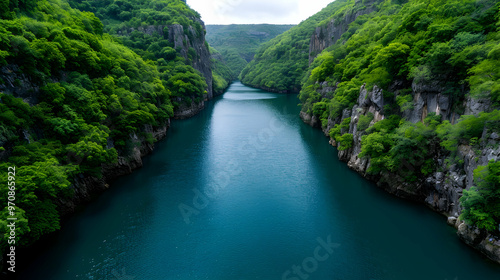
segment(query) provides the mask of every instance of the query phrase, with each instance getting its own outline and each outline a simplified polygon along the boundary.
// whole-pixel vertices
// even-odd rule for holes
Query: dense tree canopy
[[[243,83],[253,86],[266,88],[277,91],[299,91],[302,80],[307,71],[308,66],[310,39],[316,27],[321,23],[329,19],[342,12],[348,0],[337,0],[330,4],[324,9],[303,22],[264,44],[260,48],[255,57],[243,70],[240,77]]]
[[[224,59],[224,57],[214,48],[210,47],[211,61],[211,65],[213,76],[213,89],[216,94],[223,94],[224,90],[228,88],[230,82],[236,79],[236,77],[234,73]]]
[[[290,29],[293,25],[272,25],[268,24],[252,25],[207,25],[207,34],[206,38],[208,43],[220,52],[235,78],[239,76],[244,67],[251,61],[259,48],[263,43],[267,42],[282,33]]]
[[[352,148],[354,136],[361,139],[361,152],[359,156],[371,159],[368,172],[373,174],[392,173],[404,178],[408,182],[415,182],[442,168],[435,163],[435,154],[442,154],[446,159],[446,166],[454,164],[460,166],[465,163],[458,153],[458,146],[466,145],[477,151],[491,144],[481,141],[482,136],[500,132],[499,120],[500,92],[500,2],[491,0],[465,0],[353,1],[336,1],[319,13],[264,45],[255,58],[243,71],[241,77],[244,82],[253,86],[269,88],[278,91],[302,90],[299,95],[303,112],[319,119],[324,130],[331,127],[330,136],[338,145],[339,151]],[[465,192],[461,201],[464,208],[463,219],[482,228],[492,230],[499,221],[495,188],[500,182],[494,175],[496,166],[494,162],[477,170],[475,174],[477,188]],[[490,104],[490,111],[473,116],[456,117],[453,121],[443,121],[441,116],[432,113],[418,123],[410,123],[404,116],[414,108],[415,94],[413,89],[414,85],[437,87],[450,103],[451,110],[458,115],[464,114],[464,105],[467,98],[479,98]],[[353,12],[363,9],[368,2],[375,4],[372,12],[357,17],[335,43],[326,49],[308,66],[308,53],[311,35],[315,28],[332,22],[339,28]],[[383,118],[376,123],[372,113],[364,112],[355,120],[344,116],[345,109],[351,110],[358,101],[362,85],[369,93],[373,89],[381,90],[384,99]],[[349,134],[349,128],[352,121],[356,124],[356,135]],[[409,170],[401,166],[411,166]]]
[[[195,11],[191,9],[182,0],[149,0],[145,1],[131,0],[121,0],[117,1],[111,0],[102,1],[92,0],[68,0],[72,7],[94,13],[104,24],[104,31],[117,37],[121,43],[128,47],[144,59],[155,61],[158,67],[164,86],[168,88],[173,85],[173,80],[177,80],[174,95],[183,101],[174,101],[174,110],[183,103],[189,104],[193,101],[199,102],[203,99],[209,85],[203,84],[201,73],[195,70],[192,66],[198,55],[193,48],[184,47],[188,49],[186,58],[181,53],[181,47],[175,45],[173,41],[169,40],[169,26],[176,24],[181,25],[184,33],[190,40],[204,36],[205,31],[200,20],[200,15]],[[155,32],[145,32],[144,28],[154,27]],[[184,38],[182,43],[187,44]]]
[[[17,244],[28,245],[60,227],[60,201],[73,197],[74,179],[79,173],[100,178],[103,164],[115,163],[119,155],[127,157],[142,141],[153,143],[152,129],[165,126],[174,113],[174,107],[183,102],[202,101],[208,86],[202,76],[172,46],[165,38],[135,33],[121,40],[104,32],[150,23],[173,24],[178,23],[186,27],[193,26],[199,34],[203,33],[198,14],[179,1],[70,1],[86,12],[71,8],[65,0],[21,1],[0,1],[0,168],[6,175],[8,167],[16,167],[16,215],[18,219]],[[6,210],[8,188],[7,177],[2,176],[0,208]],[[6,246],[6,238],[1,238],[0,249]],[[92,12],[107,18],[104,23]],[[7,225],[1,222],[0,227],[5,234]],[[0,215],[5,218],[9,213],[3,210]]]
[[[464,208],[464,210],[461,217],[470,223],[491,231],[497,230],[500,223],[500,162],[490,161],[487,166],[481,166],[474,170],[474,177],[477,187],[474,187],[469,190],[464,190],[463,196],[460,200]]]

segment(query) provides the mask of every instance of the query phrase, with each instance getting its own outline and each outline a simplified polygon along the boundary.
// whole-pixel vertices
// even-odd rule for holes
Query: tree
[[[378,67],[382,66],[388,69],[389,74],[394,75],[392,76],[406,77],[408,73],[408,70],[405,65],[408,55],[410,51],[410,47],[404,44],[396,42],[397,43],[391,43],[386,47],[380,50],[375,58],[373,62],[373,67]]]
[[[366,130],[369,126],[374,117],[373,113],[369,112],[368,111],[367,115],[360,115],[357,126],[358,131],[362,131]]]
[[[336,138],[337,143],[338,141],[339,147],[338,145],[338,150],[342,151],[347,150],[353,147],[354,142],[353,141],[353,135],[349,133],[346,133],[341,136]]]
[[[42,94],[41,99],[45,102],[50,103],[55,105],[62,106],[63,103],[65,99],[66,89],[59,84],[61,83],[50,83],[41,89]]]
[[[487,166],[479,166],[474,172],[474,181],[478,187],[473,187],[469,190],[464,190],[463,196],[460,201],[464,209],[460,217],[462,219],[470,224],[475,225],[479,228],[491,231],[497,230],[500,223],[500,162],[490,161]]]
[[[358,157],[368,157],[371,159],[370,164],[371,162],[368,172],[376,174],[383,170],[386,170],[386,165],[390,158],[388,152],[393,144],[393,140],[391,136],[385,133],[376,132],[371,134],[362,136],[362,141],[361,152]]]
[[[0,0],[0,18],[5,19],[10,19],[11,17],[11,15],[9,7],[9,0]]]
[[[87,166],[91,168],[99,167],[103,163],[108,163],[115,162],[117,158],[117,152],[114,148],[110,149],[106,149],[107,143],[108,133],[94,126],[89,126],[87,134],[79,141],[75,144],[68,145],[66,149],[70,158],[73,162]]]

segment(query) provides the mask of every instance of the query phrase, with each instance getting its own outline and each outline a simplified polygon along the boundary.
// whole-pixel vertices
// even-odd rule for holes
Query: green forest
[[[261,45],[290,29],[294,25],[272,25],[268,24],[252,25],[245,25],[234,24],[230,25],[206,25],[207,33],[206,40],[213,47],[219,51],[228,67],[230,68],[235,80],[247,64],[251,61]]]
[[[294,27],[266,43],[259,49],[254,58],[242,71],[240,76],[240,80],[247,85],[283,92],[298,92],[301,87],[301,81],[307,72],[308,66],[310,39],[316,27],[325,22],[330,18],[345,12],[345,1],[341,0],[339,1],[334,1],[321,11]]]
[[[132,158],[143,146],[151,146],[158,140],[154,132],[168,128],[171,119],[186,107],[201,105],[210,98],[209,93],[222,94],[237,77],[246,85],[280,93],[299,93],[301,115],[314,119],[342,154],[357,152],[360,159],[369,160],[365,176],[379,179],[383,176],[401,179],[405,187],[412,188],[434,173],[466,166],[461,150],[470,149],[477,163],[484,149],[497,149],[500,132],[500,2],[492,0],[337,0],[299,25],[238,25],[205,27],[198,13],[181,0],[0,0],[0,171],[15,170],[15,189],[9,182],[11,177],[2,175],[0,189],[1,228],[0,253],[7,249],[9,233],[7,217],[16,217],[16,246],[27,247],[61,228],[63,204],[75,197],[77,178],[91,178],[104,181],[105,169]],[[493,160],[473,168],[474,187],[462,190],[460,219],[483,231],[499,233],[500,215],[500,162]],[[425,110],[417,122],[409,120],[418,100],[417,88],[433,88],[450,102],[451,118]],[[311,37],[319,27],[341,26],[350,21],[339,39],[318,53],[311,51]],[[375,112],[356,106],[370,97],[360,98],[361,92],[380,93],[384,106]],[[466,114],[467,103],[487,104],[482,112]],[[14,208],[6,203],[14,191],[16,200]]]
[[[210,46],[210,53],[211,67],[213,79],[213,88],[216,95],[220,95],[228,88],[230,83],[236,79],[236,76],[229,64],[218,50]]]
[[[192,100],[199,104],[206,96],[205,90],[208,86],[202,78],[201,74],[192,67],[192,62],[198,58],[196,50],[191,47],[187,50],[187,60],[181,55],[182,51],[178,46],[176,50],[174,43],[169,39],[169,26],[176,24],[182,25],[184,34],[192,39],[203,36],[205,31],[199,19],[200,15],[195,11],[191,9],[181,0],[170,1],[160,0],[145,1],[123,0],[115,1],[111,0],[103,1],[89,0],[85,1],[71,0],[69,2],[73,8],[94,13],[102,22],[104,26],[104,32],[115,36],[120,43],[126,46],[146,60],[156,61],[160,75],[161,81],[169,81],[165,86],[176,89],[173,94],[182,99],[184,103],[189,104]],[[152,32],[142,31],[138,28],[145,28],[151,26],[160,26],[160,32],[157,28]],[[175,98],[172,104],[177,108],[180,104]],[[190,32],[190,27],[194,29],[195,35]],[[185,93],[190,93],[188,98]]]
[[[110,1],[20,0],[0,0],[0,7],[0,99],[0,169],[6,171],[11,167],[16,167],[15,214],[17,218],[16,245],[27,246],[60,228],[61,216],[59,203],[74,196],[74,177],[81,175],[102,178],[103,166],[112,165],[120,156],[125,158],[142,144],[152,144],[155,140],[152,131],[167,126],[178,106],[184,103],[201,102],[205,99],[208,87],[203,76],[190,65],[198,54],[189,48],[187,60],[165,35],[147,34],[135,31],[127,36],[117,36],[118,31],[146,25],[181,25],[186,30],[195,30],[201,39],[205,32],[199,20],[199,15],[180,0],[162,1]],[[2,176],[0,191],[1,222],[0,227],[3,234],[0,244],[0,252],[7,244],[8,231],[6,219],[10,212],[7,206],[9,188],[6,177]]]
[[[256,55],[254,60],[242,71],[241,78],[244,83],[256,87],[287,92],[300,90],[300,99],[303,113],[318,118],[324,131],[332,121],[336,124],[328,131],[340,151],[346,151],[353,147],[355,137],[361,136],[361,152],[358,157],[370,159],[368,173],[372,175],[391,174],[401,177],[408,183],[417,182],[428,175],[453,165],[464,166],[464,161],[459,157],[458,146],[469,146],[479,155],[482,149],[496,145],[487,141],[489,135],[500,132],[500,87],[500,3],[496,1],[455,0],[451,1],[425,0],[397,1],[370,1],[338,0],[314,16],[267,43]],[[486,166],[481,166],[474,171],[475,187],[464,191],[460,201],[463,208],[461,219],[488,231],[497,231],[500,223],[500,195],[499,163],[492,161]],[[432,85],[439,88],[450,101],[452,111],[461,117],[454,120],[443,120],[442,116],[431,113],[419,122],[413,123],[405,119],[405,115],[412,111],[416,97],[413,89],[415,85]],[[350,24],[339,40],[318,55],[312,64],[308,66],[308,52],[310,36],[316,27],[325,25],[329,22],[340,23],[349,15],[366,8],[365,1],[375,5],[375,11],[358,17]],[[357,121],[356,134],[348,133],[352,120],[342,115],[346,109],[351,110],[358,100],[362,86],[369,91],[381,89],[384,101],[383,120],[375,122],[373,113],[362,114]],[[490,109],[478,115],[464,115],[464,104],[468,98],[486,100]],[[436,163],[436,155],[443,155],[447,158],[443,167]],[[413,167],[409,172],[400,166],[409,163]],[[325,88],[331,88],[326,93],[321,90]]]

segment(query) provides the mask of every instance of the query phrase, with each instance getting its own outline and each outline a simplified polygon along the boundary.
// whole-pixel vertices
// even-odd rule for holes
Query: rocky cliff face
[[[23,72],[18,65],[14,65],[10,64],[5,66],[0,67],[0,76],[2,77],[3,83],[0,83],[0,92],[13,95],[17,97],[22,98],[24,101],[32,106],[38,103],[39,96],[40,86],[32,82],[29,76],[24,73]]]
[[[433,112],[442,116],[443,120],[447,120],[454,124],[459,119],[460,115],[453,111],[452,108],[454,100],[448,95],[442,93],[445,92],[445,87],[440,85],[438,82],[432,82],[428,83],[412,83],[412,89],[414,97],[413,104],[413,109],[404,112],[404,117],[411,122],[416,123],[425,119],[429,113]],[[475,104],[471,99],[468,104]]]
[[[361,4],[361,0],[356,0],[356,6],[361,8],[347,11],[342,21],[338,21],[332,20],[323,26],[317,27],[311,38],[310,44],[309,57],[309,63],[311,64],[314,60],[318,54],[319,54],[325,49],[331,46],[348,30],[349,24],[355,21],[359,16],[370,13],[376,11],[376,6],[374,5],[380,1],[374,0],[369,0],[365,1],[364,6]]]
[[[210,100],[216,95],[213,90],[213,79],[211,67],[211,56],[207,45],[205,42],[205,34],[197,34],[196,30],[190,26],[186,33],[182,25],[169,25],[171,26],[162,25],[152,26],[143,26],[136,29],[132,28],[125,30],[119,31],[117,35],[126,36],[136,30],[149,35],[158,34],[165,37],[174,44],[174,48],[180,50],[180,54],[188,61],[188,52],[190,48],[193,48],[197,54],[196,58],[191,60],[191,66],[202,74],[208,86],[207,91],[206,99]],[[9,65],[0,67],[0,74],[5,82],[0,83],[0,91],[9,94],[22,98],[25,102],[31,105],[37,104],[40,90],[40,86],[30,80],[28,76],[21,71],[17,65]],[[204,101],[199,104],[193,104],[190,106],[182,106],[176,113],[175,118],[186,118],[194,115],[204,108]],[[62,73],[61,79],[65,80],[67,73]],[[199,19],[199,23],[205,28],[203,22]]]
[[[183,26],[178,24],[172,25],[157,25],[141,26],[136,29],[132,28],[125,30],[118,31],[118,35],[126,36],[137,30],[138,31],[149,35],[158,34],[173,43],[175,49],[180,50],[180,54],[187,60],[189,59],[188,54],[189,49],[193,48],[197,54],[196,58],[191,60],[191,66],[200,72],[204,77],[208,86],[207,91],[207,98],[211,100],[214,96],[212,84],[213,80],[210,62],[210,53],[205,40],[205,33],[200,34],[190,25],[186,31]],[[202,26],[204,31],[206,29],[203,21],[196,19]]]
[[[192,66],[204,76],[208,87],[207,91],[208,99],[212,99],[214,96],[212,84],[213,80],[210,63],[211,63],[209,50],[205,40],[205,33],[197,34],[196,30],[191,25],[186,32],[190,35],[185,35],[185,31],[183,25],[173,25],[169,27],[168,39],[175,44],[175,49],[181,48],[181,55],[188,60],[188,52],[189,48],[193,48],[197,52],[197,57],[192,60]],[[203,26],[203,30],[205,30],[205,24],[199,19],[199,23]]]
[[[174,112],[174,118],[177,119],[186,119],[192,117],[197,114],[206,107],[204,102],[199,103],[191,102],[191,104],[187,105],[183,103],[179,106],[178,110]],[[179,97],[178,102],[182,102],[180,98]]]
[[[435,147],[435,155],[434,160],[437,166],[441,167],[439,172],[432,173],[428,177],[413,183],[408,183],[396,174],[384,173],[375,176],[367,173],[371,159],[358,157],[361,151],[361,138],[364,132],[357,131],[357,126],[360,116],[371,113],[375,116],[370,126],[385,118],[384,111],[384,97],[381,89],[375,86],[371,91],[362,86],[357,103],[350,109],[344,109],[342,117],[335,119],[329,119],[327,127],[322,127],[326,136],[336,124],[340,124],[343,119],[351,117],[351,121],[348,131],[342,131],[353,135],[354,144],[351,149],[339,152],[339,158],[343,161],[347,162],[348,166],[387,191],[400,197],[422,202],[434,210],[448,217],[448,223],[458,229],[457,234],[464,242],[482,252],[491,259],[500,263],[500,239],[484,231],[480,231],[467,225],[458,218],[462,210],[459,201],[464,189],[470,189],[473,185],[473,172],[479,165],[487,165],[490,160],[500,160],[500,136],[485,129],[482,136],[480,150],[474,150],[471,146],[461,145],[458,149],[458,156],[463,161],[462,165],[454,164],[449,166],[445,162],[446,158],[439,147]],[[460,116],[451,110],[450,97],[442,93],[438,86],[415,84],[412,85],[414,99],[413,104],[413,109],[404,113],[404,117],[409,121],[416,123],[423,120],[429,112],[434,112],[450,122],[456,122]],[[465,112],[473,113],[479,112],[488,107],[488,101],[468,99],[464,102]],[[301,118],[311,126],[321,128],[321,122],[314,116],[301,112]],[[335,90],[325,85],[321,86],[318,92]],[[336,147],[335,140],[330,138],[330,143]]]

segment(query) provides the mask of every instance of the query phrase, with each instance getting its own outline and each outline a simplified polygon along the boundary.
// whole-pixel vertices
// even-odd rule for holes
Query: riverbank
[[[156,143],[165,139],[168,131],[171,125],[171,119],[158,127],[154,127],[150,125],[145,125],[141,134],[137,133],[129,135],[132,142],[132,148],[127,155],[119,155],[116,163],[103,164],[101,170],[102,177],[96,177],[89,174],[80,174],[76,175],[70,189],[73,193],[72,197],[62,198],[57,201],[57,206],[59,210],[61,222],[61,228],[63,228],[68,220],[80,209],[84,207],[104,192],[108,190],[113,181],[121,177],[131,174],[135,171],[143,167],[143,159],[154,152]],[[188,107],[179,108],[176,112],[173,121],[190,118],[198,114],[204,109],[207,102],[213,102],[213,98]],[[0,278],[8,276],[7,272],[3,269],[8,267],[4,258],[4,253],[0,258],[0,269],[2,272]],[[29,254],[32,247],[38,247],[40,242],[44,242],[48,235],[29,247],[19,248],[23,253]],[[144,136],[139,136],[148,134],[153,136],[148,139]],[[216,96],[224,94],[219,93]]]
[[[459,199],[462,194],[463,189],[469,189],[473,184],[473,172],[479,165],[486,165],[492,156],[500,158],[500,148],[494,149],[484,149],[480,158],[475,153],[470,146],[462,145],[459,149],[459,156],[465,163],[461,171],[455,164],[440,172],[433,173],[426,178],[413,183],[408,183],[402,178],[394,174],[385,173],[380,175],[372,175],[367,173],[370,163],[370,159],[358,157],[361,150],[361,137],[364,133],[357,130],[359,117],[367,113],[372,113],[375,117],[371,125],[378,121],[384,119],[383,108],[384,101],[382,95],[375,93],[378,89],[368,91],[362,86],[357,104],[351,109],[346,109],[339,120],[329,120],[328,124],[324,129],[317,116],[300,111],[300,118],[311,127],[321,129],[329,139],[330,145],[337,147],[335,140],[329,137],[329,131],[343,119],[351,117],[348,133],[354,134],[354,146],[350,149],[338,152],[339,159],[368,180],[375,183],[379,187],[398,197],[422,203],[446,217],[449,225],[454,227],[460,240],[496,263],[500,264],[500,236],[466,225],[459,217],[461,210]],[[472,100],[468,100],[466,106],[466,112],[473,112],[478,111],[473,109],[476,105]],[[437,104],[443,97],[435,95],[427,97],[428,102]],[[447,158],[443,155],[439,154],[434,160],[442,165]],[[483,143],[490,143],[499,139],[494,135],[484,139]],[[451,120],[459,119],[455,114],[449,114],[445,117]],[[269,89],[243,84],[251,88],[269,91]],[[279,93],[291,93],[286,91],[273,91],[271,88],[270,92]],[[410,115],[410,119],[419,119],[418,117]],[[415,115],[420,111],[414,110]],[[483,135],[487,135],[486,130]]]
[[[490,160],[500,158],[500,148],[494,148],[493,143],[497,143],[499,138],[494,134],[484,130],[482,139],[477,140],[482,144],[480,156],[471,146],[463,145],[458,146],[458,157],[464,164],[460,166],[456,164],[450,165],[445,164],[448,155],[436,146],[433,160],[441,169],[413,182],[409,182],[397,174],[387,172],[383,172],[377,175],[367,173],[371,159],[360,157],[362,137],[365,133],[358,130],[358,121],[367,114],[373,116],[370,126],[381,120],[385,119],[383,108],[385,103],[381,91],[376,86],[370,91],[363,86],[360,91],[358,101],[352,108],[344,110],[342,116],[337,119],[328,119],[328,124],[324,127],[319,119],[315,116],[301,111],[300,116],[303,121],[312,127],[319,128],[328,137],[332,146],[337,146],[336,140],[330,137],[329,132],[336,124],[340,124],[345,118],[350,120],[345,132],[353,135],[352,148],[338,151],[339,159],[347,164],[351,168],[386,191],[399,197],[423,203],[433,210],[447,217],[448,224],[457,229],[457,236],[466,244],[477,250],[494,262],[500,264],[500,236],[467,225],[459,217],[462,210],[459,200],[464,189],[470,189],[474,184],[473,172],[478,166],[487,165]],[[425,102],[420,102],[407,118],[416,121],[425,118],[421,115],[427,115],[427,105],[433,104],[439,108],[439,102],[443,103],[445,98],[436,94],[430,94],[422,98]],[[466,105],[466,112],[473,112],[474,102],[468,101]],[[409,165],[398,167],[410,173],[415,167]],[[453,122],[454,114],[447,114],[442,117]],[[441,108],[445,113],[449,111]]]
[[[193,118],[172,122],[166,138],[156,145],[155,151],[143,160],[144,167],[129,175],[115,179],[109,189],[75,214],[55,236],[46,242],[46,247],[20,276],[20,280],[43,279],[59,280],[76,279],[111,279],[124,275],[138,279],[163,279],[170,275],[176,279],[280,279],[288,273],[289,278],[298,277],[293,271],[294,265],[310,269],[309,264],[315,261],[319,264],[314,272],[306,272],[310,279],[456,279],[472,280],[493,278],[500,273],[500,268],[484,260],[458,240],[453,240],[454,232],[442,221],[442,217],[421,205],[398,199],[375,187],[338,160],[336,152],[325,140],[321,132],[306,126],[298,116],[297,96],[263,92],[235,83],[225,95],[207,104],[205,109]],[[322,244],[319,255],[315,257],[314,250]]]

